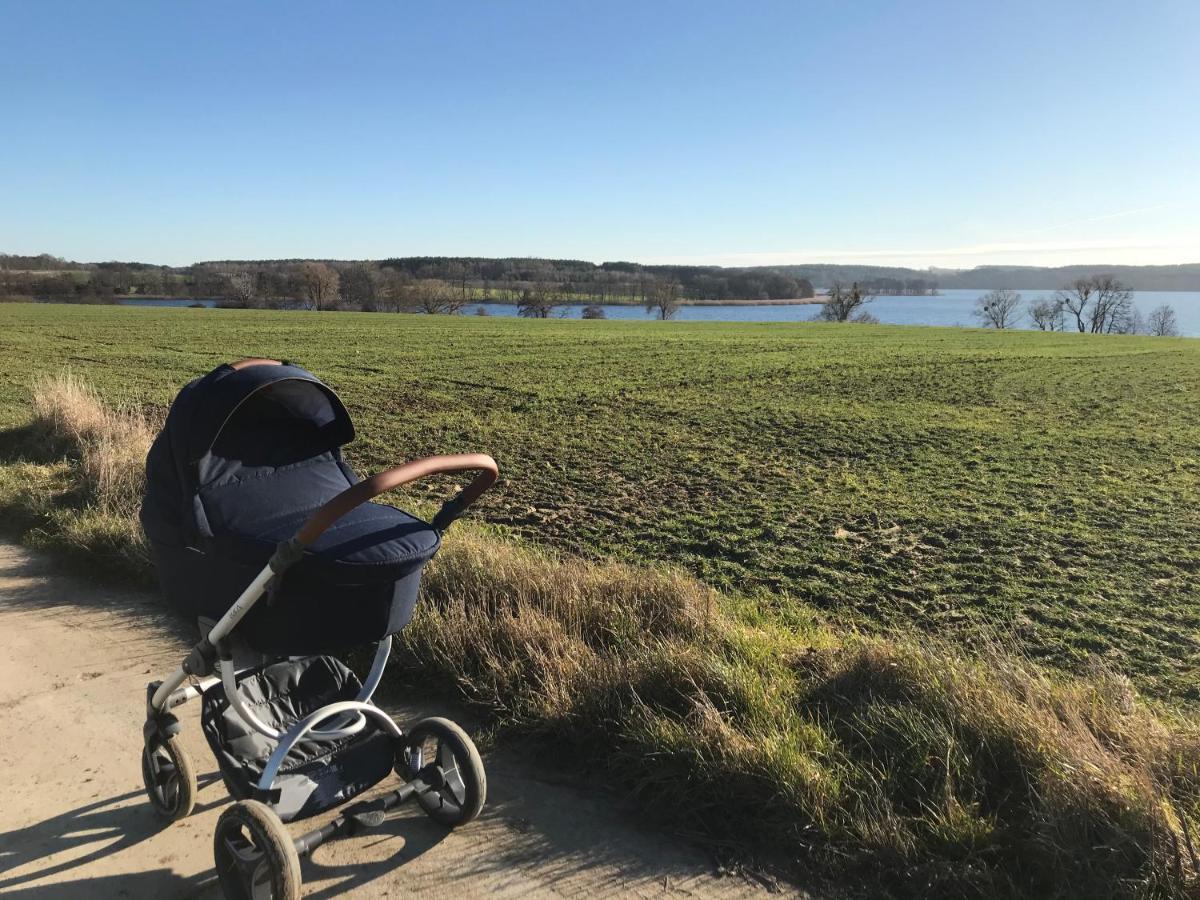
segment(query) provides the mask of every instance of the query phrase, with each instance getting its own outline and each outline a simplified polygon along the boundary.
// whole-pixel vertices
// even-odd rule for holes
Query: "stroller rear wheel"
[[[407,737],[407,779],[424,781],[426,788],[417,792],[416,799],[425,812],[436,821],[448,827],[455,827],[469,822],[478,816],[486,800],[486,777],[482,761],[472,740],[461,727],[446,718],[428,718],[417,723]]]
[[[217,823],[214,839],[214,853],[218,879],[227,900],[299,900],[301,885],[300,863],[292,838],[276,814],[260,801],[247,800],[237,802],[223,812]]]
[[[165,739],[155,737],[144,745],[142,757],[142,770],[144,785],[148,796],[156,812],[164,818],[174,821],[190,815],[194,806],[197,789],[196,777],[190,758],[176,734]]]

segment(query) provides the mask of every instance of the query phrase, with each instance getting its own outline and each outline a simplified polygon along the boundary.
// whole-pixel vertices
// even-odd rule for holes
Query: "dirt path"
[[[46,560],[12,544],[0,545],[0,895],[32,898],[220,898],[212,876],[212,834],[217,816],[228,800],[196,721],[198,703],[183,707],[184,738],[197,763],[201,786],[195,814],[168,827],[159,826],[142,793],[139,765],[144,686],[179,663],[189,635],[148,594],[110,589],[54,572]],[[667,835],[642,828],[601,797],[541,779],[510,750],[486,754],[490,801],[481,819],[449,835],[414,808],[403,807],[383,828],[325,845],[302,864],[307,897],[396,897],[418,892],[453,896],[646,897],[673,894],[707,897],[747,897],[766,893],[762,884],[736,876],[719,877],[706,853]],[[415,711],[394,708],[403,720]]]

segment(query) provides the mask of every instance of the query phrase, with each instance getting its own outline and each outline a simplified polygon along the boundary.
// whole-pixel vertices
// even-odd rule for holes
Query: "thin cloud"
[[[1041,234],[1070,227],[1108,221],[1142,214],[1170,209],[1176,209],[1194,205],[1194,201],[1177,201],[1130,209],[1090,217],[1072,220],[1030,231],[1029,234]]]

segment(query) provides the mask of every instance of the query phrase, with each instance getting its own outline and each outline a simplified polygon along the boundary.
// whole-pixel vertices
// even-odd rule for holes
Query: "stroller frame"
[[[343,490],[314,512],[290,540],[279,543],[274,555],[171,675],[147,685],[143,773],[150,801],[161,815],[174,821],[191,813],[196,789],[193,768],[177,737],[183,727],[172,711],[221,684],[233,714],[255,732],[275,744],[249,799],[241,799],[222,814],[214,841],[220,880],[227,897],[269,897],[284,900],[300,897],[299,856],[310,853],[330,838],[383,824],[385,812],[415,797],[434,819],[451,827],[473,819],[482,805],[486,784],[477,751],[464,731],[446,719],[424,719],[407,735],[391,717],[372,702],[391,652],[391,634],[378,641],[370,671],[354,699],[326,704],[280,729],[264,722],[246,706],[238,690],[238,676],[257,667],[236,667],[229,639],[239,623],[281,577],[326,530],[352,510],[386,492],[419,479],[443,473],[477,472],[471,483],[442,507],[432,524],[442,533],[498,479],[496,461],[484,454],[457,454],[423,458],[383,471]],[[330,740],[353,737],[366,729],[369,718],[397,747],[394,770],[407,778],[399,787],[370,801],[360,801],[341,810],[329,823],[293,839],[270,804],[279,797],[274,785],[288,754],[305,736]],[[474,797],[454,808],[438,800],[450,777],[474,779]],[[418,742],[421,735],[432,735],[438,742],[434,760],[425,760]],[[245,843],[247,830],[254,853],[241,858],[229,835]],[[250,359],[232,365],[280,364],[275,360]],[[442,751],[448,746],[453,776],[443,764]],[[223,867],[223,840],[227,846]]]

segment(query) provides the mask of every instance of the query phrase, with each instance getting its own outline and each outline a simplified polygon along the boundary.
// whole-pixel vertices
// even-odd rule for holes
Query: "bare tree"
[[[1131,302],[1126,311],[1113,320],[1108,326],[1107,333],[1128,334],[1139,334],[1147,332],[1144,319],[1139,310]]]
[[[1021,294],[1011,290],[1003,289],[990,292],[976,299],[974,314],[987,327],[1002,329],[1013,327],[1017,320],[1022,301]]]
[[[454,285],[443,283],[443,313],[450,315],[460,315],[469,302],[465,292],[465,282],[461,289]]]
[[[428,278],[418,280],[411,286],[412,306],[428,314],[457,314],[463,306],[460,296],[454,287],[441,280]]]
[[[255,305],[256,295],[255,275],[242,271],[228,273],[225,277],[225,283],[224,294],[230,305],[241,307],[249,307]]]
[[[1133,303],[1133,294],[1130,288],[1110,275],[1098,275],[1093,277],[1078,279],[1068,287],[1058,291],[1054,297],[1073,315],[1079,332],[1102,333],[1114,333],[1127,332],[1136,325],[1134,321],[1136,313]]]
[[[1064,306],[1061,300],[1055,299],[1042,298],[1030,304],[1029,309],[1029,315],[1033,322],[1041,331],[1063,331],[1065,326]]]
[[[378,308],[378,271],[372,264],[363,262],[351,265],[342,269],[340,287],[342,297],[351,304],[357,304],[365,311],[372,311]]]
[[[546,282],[539,281],[534,283],[532,287],[524,289],[518,302],[518,314],[523,317],[532,318],[548,318],[552,316],[556,305],[556,294],[552,285]]]
[[[408,272],[391,268],[379,269],[376,286],[377,308],[383,311],[398,313],[415,313],[424,311],[420,301],[418,283]]]
[[[339,289],[340,277],[336,271],[323,263],[307,262],[300,266],[300,281],[304,296],[311,308],[318,310],[337,308],[340,298]]]
[[[1086,277],[1078,279],[1069,286],[1056,292],[1055,299],[1062,308],[1070,312],[1074,318],[1079,332],[1087,331],[1087,319],[1091,297],[1094,292],[1094,286],[1091,279]]]
[[[1095,293],[1090,326],[1092,333],[1131,333],[1137,330],[1137,313],[1133,303],[1133,293],[1130,288],[1110,275],[1098,275],[1093,278]]]
[[[1180,334],[1174,309],[1169,304],[1163,304],[1152,310],[1149,314],[1146,321],[1146,333],[1156,336],[1176,337]]]
[[[606,319],[605,309],[602,306],[593,304],[584,307],[582,314],[582,319]]]
[[[647,312],[655,312],[659,320],[669,320],[676,315],[680,307],[680,283],[674,279],[665,279],[654,282],[650,285],[645,307]]]
[[[865,312],[860,312],[861,307],[872,300],[874,295],[855,282],[847,289],[841,282],[835,281],[830,288],[825,302],[817,316],[818,320],[837,322],[855,321],[868,323]]]
[[[462,262],[454,262],[448,268],[446,275],[447,279],[456,287],[456,291],[464,307],[468,300],[468,288],[469,270]]]

